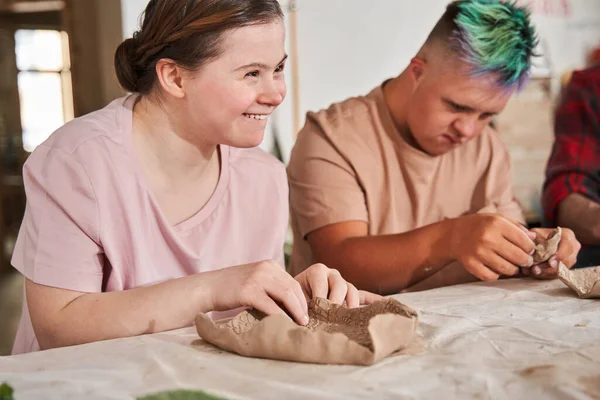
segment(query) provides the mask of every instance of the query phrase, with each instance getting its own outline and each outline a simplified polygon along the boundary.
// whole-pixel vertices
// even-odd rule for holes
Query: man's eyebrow
[[[235,70],[238,71],[244,69],[256,68],[259,69],[267,69],[271,68],[267,65],[263,63],[258,62],[254,62],[254,63],[247,64],[240,67]],[[281,65],[288,57],[287,53],[282,59],[281,61],[277,63],[277,66]]]
[[[499,113],[495,111],[482,111],[474,108],[470,106],[460,104],[453,101],[447,98],[443,98],[444,103],[445,102],[454,108],[460,111],[470,113],[479,113],[492,117],[497,116]]]
[[[460,104],[453,101],[447,98],[443,98],[443,101],[455,108],[467,112],[476,112],[479,111],[470,106]]]

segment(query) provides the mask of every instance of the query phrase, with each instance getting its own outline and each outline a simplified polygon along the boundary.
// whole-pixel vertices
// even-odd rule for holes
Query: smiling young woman
[[[115,57],[116,73],[122,87],[132,93],[97,111],[64,125],[31,155],[24,169],[28,206],[12,262],[26,277],[26,302],[13,353],[23,352],[174,329],[191,324],[197,313],[255,307],[268,314],[288,312],[299,323],[307,323],[307,299],[316,296],[352,306],[378,298],[349,285],[338,272],[318,264],[292,279],[283,268],[283,247],[288,221],[288,189],[284,165],[255,147],[262,141],[267,118],[284,99],[285,32],[278,0],[151,0],[146,8],[142,28],[118,47]]]

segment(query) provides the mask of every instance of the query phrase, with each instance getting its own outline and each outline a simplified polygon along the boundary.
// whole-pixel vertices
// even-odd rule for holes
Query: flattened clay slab
[[[559,265],[559,277],[561,281],[576,292],[580,298],[600,298],[600,266],[570,270],[561,262]]]
[[[245,311],[226,323],[218,325],[203,313],[196,317],[196,326],[198,333],[202,339],[225,350],[245,356],[281,360],[325,364],[340,364],[371,365],[396,352],[404,354],[413,353],[420,347],[420,339],[416,333],[418,319],[415,311],[393,299],[385,299],[365,307],[350,309],[334,304],[325,299],[315,298],[309,304],[309,323],[305,327],[298,325],[288,317],[283,315],[266,316],[255,310]]]
[[[560,241],[561,241],[562,231],[559,226],[546,240],[538,235],[534,241],[535,243],[535,252],[533,256],[534,261],[533,266],[547,261],[557,252]]]

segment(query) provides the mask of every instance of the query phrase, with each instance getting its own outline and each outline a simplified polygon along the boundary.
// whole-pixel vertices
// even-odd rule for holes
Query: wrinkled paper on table
[[[285,315],[276,315],[266,316],[256,310],[246,310],[224,324],[218,324],[205,314],[199,314],[195,321],[197,332],[203,340],[225,350],[250,357],[323,364],[371,365],[393,354],[414,354],[420,351],[422,347],[421,340],[416,331],[418,320],[417,312],[393,299],[385,299],[367,306],[349,309],[321,298],[315,298],[309,302],[309,322],[307,326],[301,326]]]

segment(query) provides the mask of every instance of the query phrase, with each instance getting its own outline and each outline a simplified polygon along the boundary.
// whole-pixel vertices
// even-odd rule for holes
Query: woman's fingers
[[[351,283],[347,283],[347,292],[345,301],[346,307],[351,308],[355,308],[357,307],[361,304],[360,299],[361,301],[359,292],[356,287],[352,284]]]
[[[302,285],[309,298],[325,298],[336,304],[344,304],[350,308],[355,308],[362,304],[371,304],[382,299],[382,296],[370,292],[360,291],[352,284],[346,281],[337,270],[331,269],[322,264],[315,264],[299,275],[296,278]]]
[[[278,314],[286,315],[285,311],[280,307],[277,304],[266,292],[261,295],[257,295],[254,300],[251,306],[267,315],[280,315]]]
[[[361,290],[359,293],[360,305],[367,305],[372,304],[383,299],[383,297],[377,294]]]
[[[317,297],[324,298],[328,298],[329,291],[329,287],[328,274],[329,268],[322,264],[315,264],[309,268],[306,272],[306,276],[308,285],[310,289],[312,299]]]
[[[265,287],[266,293],[274,300],[283,305],[297,323],[304,325],[308,323],[308,307],[305,295],[299,282],[294,279],[284,271],[282,271],[282,276],[270,281],[271,283]]]
[[[329,294],[328,299],[332,302],[336,304],[342,304],[346,298],[348,290],[348,282],[345,281],[337,270],[330,269],[328,274],[328,278]]]

